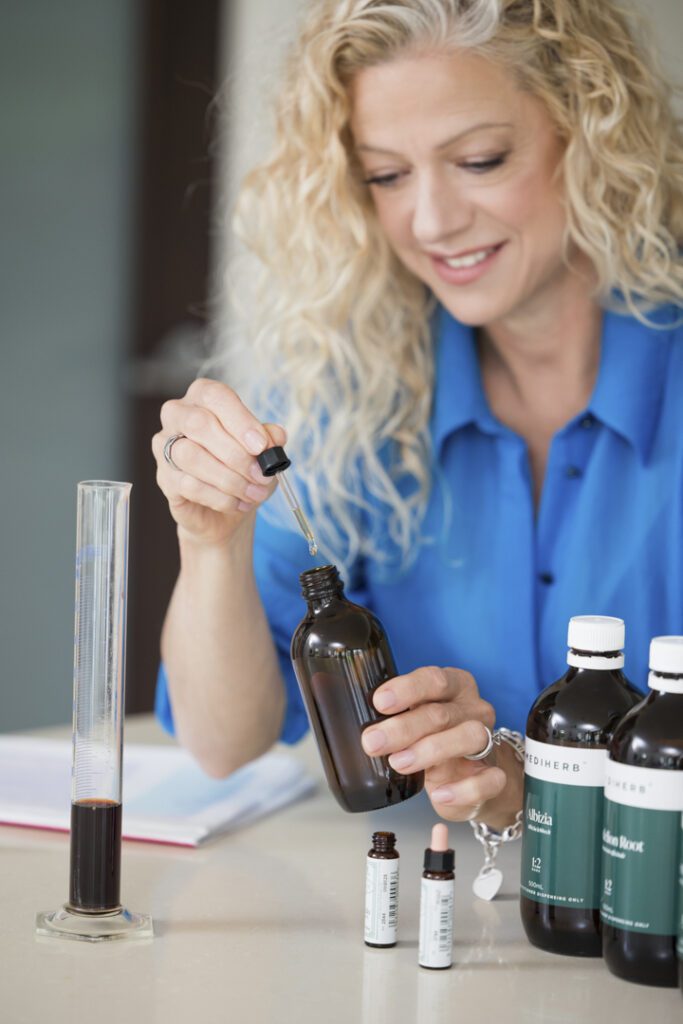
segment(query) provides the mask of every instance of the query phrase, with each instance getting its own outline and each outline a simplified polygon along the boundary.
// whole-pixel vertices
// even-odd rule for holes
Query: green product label
[[[618,804],[607,798],[606,802],[602,837],[603,867],[601,914],[607,923],[629,931],[662,935],[675,935],[677,928],[677,889],[680,812],[654,810]]]
[[[602,814],[603,790],[601,786],[572,785],[545,781],[526,775],[525,782],[521,890],[524,895],[540,903],[590,909],[599,907],[600,894],[600,855],[599,842]]]
[[[679,882],[681,847],[681,812],[683,808],[683,771],[635,767],[608,759],[605,776],[605,806],[602,839],[603,862],[601,904],[601,915],[606,922],[623,930],[674,937],[679,929]]]

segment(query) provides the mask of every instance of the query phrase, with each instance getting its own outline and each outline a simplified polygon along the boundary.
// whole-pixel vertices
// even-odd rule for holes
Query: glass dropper
[[[318,551],[317,543],[311,527],[304,513],[295,491],[285,472],[291,464],[291,460],[287,456],[283,447],[275,446],[267,449],[256,457],[264,477],[270,477],[276,475],[280,487],[290,509],[308,545],[310,555],[314,557]]]

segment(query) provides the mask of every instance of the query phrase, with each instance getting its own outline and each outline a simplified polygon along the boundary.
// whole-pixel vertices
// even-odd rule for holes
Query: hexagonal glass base
[[[42,937],[59,938],[93,942],[113,940],[136,940],[153,938],[153,922],[149,915],[136,914],[124,908],[109,913],[95,914],[80,913],[65,905],[56,911],[38,913],[36,920],[36,934]]]

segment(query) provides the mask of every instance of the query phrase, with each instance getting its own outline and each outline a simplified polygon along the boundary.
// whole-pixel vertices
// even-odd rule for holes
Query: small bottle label
[[[380,859],[368,856],[366,874],[365,916],[364,941],[374,945],[393,945],[397,940],[399,859]]]
[[[539,903],[587,909],[598,908],[600,901],[600,840],[602,821],[603,790],[607,753],[604,748],[594,749],[542,743],[526,737],[525,752],[524,825],[522,848],[521,892],[527,897]]]
[[[445,968],[450,966],[452,962],[454,879],[439,880],[423,878],[421,884],[420,924],[419,939],[419,965],[431,968]]]
[[[622,930],[659,935],[676,935],[679,923],[675,894],[680,871],[679,854],[681,818],[683,807],[683,772],[637,767],[608,760],[605,787],[605,807],[602,834],[603,871],[602,878],[601,916],[605,922]]]

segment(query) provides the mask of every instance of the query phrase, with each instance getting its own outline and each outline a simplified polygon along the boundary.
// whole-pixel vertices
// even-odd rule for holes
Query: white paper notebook
[[[272,752],[246,765],[225,780],[215,780],[205,776],[189,755],[178,747],[132,744],[125,745],[123,783],[123,837],[128,838],[196,847],[210,837],[244,825],[308,794],[315,788],[315,783],[296,759],[284,753]],[[0,823],[69,831],[70,826],[72,741],[0,735]]]

